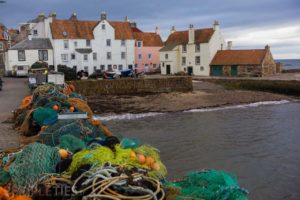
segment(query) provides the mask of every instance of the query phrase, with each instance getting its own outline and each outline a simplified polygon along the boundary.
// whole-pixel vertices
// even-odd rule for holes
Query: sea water
[[[173,113],[158,113],[134,115],[130,114],[111,117],[105,116],[101,119],[107,119],[106,124],[115,134],[140,139],[142,143],[148,143],[158,148],[161,152],[162,161],[167,165],[170,180],[181,178],[186,172],[210,168],[229,171],[237,176],[241,186],[247,188],[250,192],[250,199],[260,200],[275,199],[300,200],[300,103],[296,102],[278,101],[280,102],[266,102],[221,108],[193,110],[185,112]]]

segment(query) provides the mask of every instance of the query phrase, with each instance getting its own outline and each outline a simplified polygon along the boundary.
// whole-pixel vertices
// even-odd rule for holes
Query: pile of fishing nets
[[[183,181],[173,182],[166,181],[167,175],[167,170],[160,157],[159,150],[147,144],[140,144],[139,139],[122,138],[114,136],[100,121],[94,119],[92,111],[86,102],[86,98],[76,93],[73,85],[58,86],[51,84],[47,84],[38,87],[33,92],[32,96],[25,97],[14,116],[16,129],[20,131],[23,136],[30,138],[29,142],[23,144],[21,148],[0,152],[0,200],[17,199],[21,200],[38,199],[108,199],[121,200],[125,199],[146,200],[180,199],[231,200],[247,200],[247,191],[240,188],[235,178],[227,173],[213,170],[191,173]],[[86,118],[80,118],[62,119],[58,117],[64,114],[74,116],[78,114],[86,113]]]

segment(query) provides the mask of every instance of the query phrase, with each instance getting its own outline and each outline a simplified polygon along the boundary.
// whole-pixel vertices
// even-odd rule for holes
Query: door
[[[193,73],[193,67],[190,66],[188,67],[187,68],[188,75],[192,75]]]
[[[215,76],[223,76],[223,67],[221,66],[212,66],[212,73],[211,71],[212,74],[210,75]]]
[[[233,77],[237,77],[238,75],[238,67],[236,66],[231,66],[231,76]]]
[[[170,65],[166,65],[166,74],[171,74],[171,66]]]

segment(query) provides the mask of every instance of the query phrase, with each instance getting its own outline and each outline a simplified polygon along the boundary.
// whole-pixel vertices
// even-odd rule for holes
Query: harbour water
[[[172,113],[164,114],[160,113],[152,114],[148,116],[138,115],[131,115],[115,116],[111,118],[106,117],[107,121],[105,122],[114,133],[133,138],[139,138],[142,143],[148,143],[158,148],[161,152],[161,156],[168,169],[168,178],[172,180],[183,177],[187,171],[196,171],[206,168],[210,168],[229,171],[237,176],[241,186],[248,189],[250,193],[250,199],[261,200],[271,199],[274,200],[300,200],[300,103],[294,102],[270,102],[257,104],[229,107],[221,109],[203,110],[194,110],[190,112]]]

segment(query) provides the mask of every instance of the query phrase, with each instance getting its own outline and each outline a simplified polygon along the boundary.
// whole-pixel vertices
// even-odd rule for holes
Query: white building
[[[213,28],[199,29],[194,29],[193,25],[190,25],[189,30],[185,31],[176,31],[174,26],[172,28],[171,33],[165,43],[165,46],[160,50],[161,72],[163,74],[174,74],[180,72],[185,72],[189,74],[205,76],[209,76],[210,72],[210,68],[209,64],[218,50],[222,50],[225,46],[225,41],[222,35],[219,27],[219,23],[215,20]]]
[[[127,21],[120,22],[108,21],[106,13],[102,13],[100,21],[84,21],[78,20],[75,14],[68,20],[61,20],[53,19],[52,23],[50,23],[51,36],[54,52],[54,66],[63,65],[75,68],[79,71],[81,70],[88,71],[90,75],[97,69],[118,71],[129,68],[133,68],[134,64],[134,49],[135,41],[131,29],[131,24]]]
[[[28,70],[29,67],[33,64],[38,61],[46,62],[49,66],[54,64],[53,60],[54,62],[53,54],[53,50],[52,45],[49,39],[45,38],[32,38],[30,34],[28,38],[28,39],[22,41],[12,47],[7,51],[6,56],[6,73],[7,75],[16,73],[16,71],[23,71]]]

